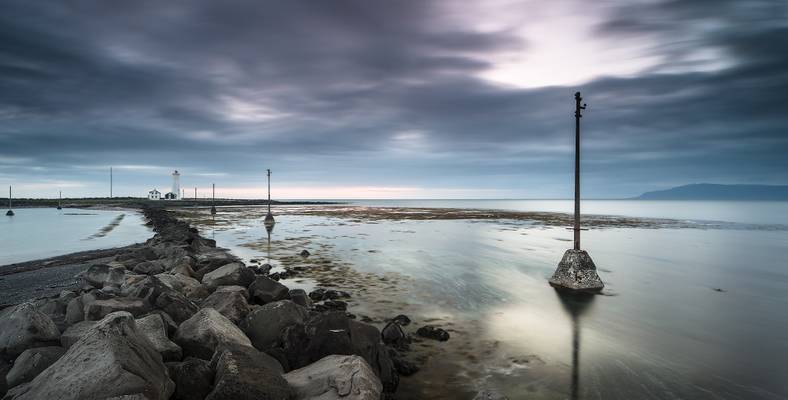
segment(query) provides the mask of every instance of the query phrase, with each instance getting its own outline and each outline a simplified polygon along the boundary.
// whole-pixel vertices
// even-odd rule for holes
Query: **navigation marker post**
[[[9,190],[8,207],[9,208],[6,214],[6,216],[14,216],[15,214],[12,209],[12,188],[13,187],[9,186]]]
[[[61,202],[62,200],[62,191],[59,191],[59,195],[58,202],[57,210],[62,210]]]
[[[215,184],[216,183],[212,184],[212,206],[210,212],[214,216],[217,212],[215,205]]]
[[[272,227],[275,223],[275,221],[271,211],[271,201],[270,190],[271,170],[267,168],[268,190],[268,211],[266,216],[264,220],[264,225],[267,227],[271,226]]]
[[[555,272],[549,280],[550,285],[557,289],[578,292],[587,292],[592,293],[602,291],[604,284],[597,273],[595,264],[587,252],[580,248],[580,152],[580,121],[582,110],[586,109],[586,104],[581,104],[582,98],[580,92],[576,92],[574,96],[576,102],[575,115],[575,187],[574,210],[574,248],[566,251]]]

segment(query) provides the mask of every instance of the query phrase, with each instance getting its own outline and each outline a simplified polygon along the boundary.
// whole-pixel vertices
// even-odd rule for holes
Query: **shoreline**
[[[27,288],[29,294],[38,295],[36,300],[5,306],[0,312],[0,327],[12,333],[8,316],[22,312],[32,314],[27,322],[47,321],[46,325],[56,326],[61,347],[65,349],[67,337],[71,347],[48,368],[31,377],[32,382],[18,384],[3,399],[34,398],[51,385],[49,374],[55,373],[69,375],[67,361],[76,341],[80,344],[103,326],[130,320],[140,325],[142,320],[157,314],[168,328],[164,338],[155,340],[181,348],[180,356],[174,357],[158,351],[172,373],[164,375],[161,383],[177,393],[181,390],[179,377],[170,364],[192,362],[191,357],[205,361],[216,376],[209,385],[212,392],[223,390],[220,366],[206,362],[214,357],[266,358],[274,371],[274,380],[288,379],[281,390],[290,394],[298,390],[298,383],[291,382],[287,375],[326,362],[331,354],[348,354],[356,358],[329,361],[362,364],[372,373],[369,390],[377,394],[367,398],[394,398],[401,372],[412,373],[418,368],[400,354],[407,353],[409,340],[397,323],[389,323],[382,332],[372,325],[355,320],[355,316],[346,312],[348,293],[323,288],[308,294],[302,289],[290,289],[278,282],[279,276],[258,265],[248,267],[228,250],[216,247],[215,241],[203,237],[187,223],[175,218],[172,213],[160,208],[143,208],[142,211],[155,235],[144,243],[119,248],[88,251],[9,265],[12,269],[1,274],[2,281],[28,275],[36,275],[36,284],[42,284],[42,271],[58,272],[61,285],[49,285],[48,297],[41,297],[38,288]],[[233,324],[210,338],[198,337],[185,338],[188,329],[203,322],[208,326]],[[3,347],[0,351],[0,372],[4,375],[19,363],[19,351]],[[242,349],[228,350],[233,341],[250,344]],[[63,278],[62,273],[79,273],[79,278]],[[27,329],[23,336],[36,335],[37,329]],[[353,374],[362,373],[364,368],[354,366]],[[80,385],[94,385],[82,377]],[[235,331],[229,338],[221,335],[227,331]],[[270,327],[270,321],[280,321],[274,329]],[[36,343],[25,350],[37,351]],[[343,369],[329,368],[335,375]],[[224,341],[228,341],[228,347],[218,346]],[[274,390],[258,387],[249,390]]]

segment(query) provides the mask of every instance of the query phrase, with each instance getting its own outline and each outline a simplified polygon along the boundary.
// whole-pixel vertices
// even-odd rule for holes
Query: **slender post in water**
[[[12,188],[9,184],[9,189],[8,208],[9,208],[6,214],[8,216],[13,216],[15,215],[12,209]]]
[[[216,183],[212,184],[212,205],[210,213],[212,214],[216,214],[217,213],[215,205],[215,184]]]
[[[62,198],[62,191],[59,191],[59,195],[58,202],[57,210],[61,210],[62,208],[61,204]]]
[[[582,118],[581,110],[586,109],[586,104],[581,105],[582,98],[580,92],[576,92],[574,97],[576,101],[575,120],[576,124],[575,125],[576,130],[575,135],[575,182],[574,205],[574,250],[580,250],[580,233],[581,229],[580,224],[580,153],[581,149],[580,144],[580,118]]]
[[[267,226],[272,226],[275,222],[274,218],[271,212],[271,203],[270,188],[270,184],[271,170],[267,168],[268,190],[268,212],[264,220],[264,224]]]
[[[113,169],[114,168],[110,167],[110,198],[113,198]]]

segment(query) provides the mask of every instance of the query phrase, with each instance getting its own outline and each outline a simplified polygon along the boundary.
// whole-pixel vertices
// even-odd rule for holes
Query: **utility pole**
[[[57,210],[62,210],[61,202],[62,200],[62,191],[59,191],[59,196]]]
[[[575,117],[575,181],[574,204],[574,250],[580,250],[580,230],[581,232],[580,223],[580,154],[581,150],[580,141],[580,118],[582,118],[581,110],[586,109],[586,104],[581,105],[582,98],[580,92],[576,92],[574,96],[576,102]]]
[[[12,209],[12,188],[13,187],[9,186],[9,191],[8,206],[8,210],[6,214],[6,216],[13,216],[15,215]]]
[[[210,212],[212,215],[217,213],[217,211],[215,205],[215,184],[216,183],[212,184],[212,206]]]
[[[554,274],[549,280],[550,285],[559,290],[565,290],[576,292],[596,293],[602,290],[604,285],[597,273],[595,264],[587,252],[580,248],[580,152],[580,125],[581,111],[586,109],[586,104],[581,104],[582,98],[580,92],[576,92],[574,96],[575,100],[575,177],[574,186],[575,190],[574,203],[574,244],[573,249],[567,249]]]
[[[271,170],[267,168],[268,190],[268,212],[264,220],[264,224],[266,227],[275,225],[275,221],[271,211],[271,201],[270,190]]]
[[[110,199],[114,198],[113,197],[113,170],[111,166],[110,168]]]

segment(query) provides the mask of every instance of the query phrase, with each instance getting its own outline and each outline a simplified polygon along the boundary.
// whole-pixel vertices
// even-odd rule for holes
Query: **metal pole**
[[[12,208],[12,202],[11,197],[12,199],[12,186],[9,186],[9,205],[8,207],[10,211]]]
[[[111,166],[110,169],[110,198],[113,198],[113,171]]]
[[[269,169],[267,169],[268,183],[268,212],[270,215],[271,209],[271,205],[270,186],[270,182],[271,170]]]
[[[575,182],[574,205],[574,250],[581,250],[580,239],[580,156],[580,126],[581,110],[587,108],[585,104],[581,105],[582,98],[580,92],[576,92],[575,95],[576,104],[575,117],[576,121],[575,150]]]

